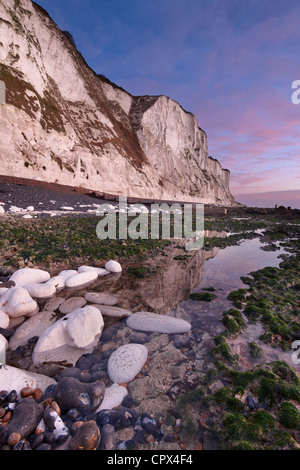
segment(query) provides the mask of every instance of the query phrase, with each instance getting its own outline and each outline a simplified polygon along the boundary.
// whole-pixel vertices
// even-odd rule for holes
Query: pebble
[[[120,384],[127,383],[134,379],[138,374],[146,363],[148,356],[148,352],[147,348],[143,345],[137,344],[130,344],[119,347],[111,356],[108,361],[108,373],[110,378],[112,382]]]
[[[160,333],[171,334],[185,333],[191,331],[191,324],[184,320],[164,315],[159,315],[152,312],[139,312],[131,315],[127,320],[127,326],[133,329],[140,331],[156,332]]]
[[[93,304],[91,305],[96,308],[100,311],[102,315],[107,316],[119,318],[127,317],[133,314],[132,313],[132,312],[126,309],[125,309],[118,307],[105,305]]]
[[[6,292],[1,296],[0,303],[0,309],[10,317],[19,317],[28,315],[38,311],[38,305],[36,301],[32,299],[30,295],[27,290],[22,287],[13,287]]]
[[[76,408],[86,415],[95,410],[99,407],[103,400],[105,391],[105,386],[103,382],[99,382],[88,384],[83,383],[78,380],[71,377],[67,377],[59,381],[55,389],[53,398],[58,404],[61,409],[68,410]]]
[[[84,286],[94,281],[98,278],[98,274],[94,271],[90,271],[74,274],[76,275],[69,277],[66,281],[66,287],[69,288],[76,288]]]
[[[72,297],[67,300],[60,305],[59,308],[60,313],[65,314],[63,315],[68,314],[79,308],[83,308],[87,303],[87,301],[82,297]]]
[[[85,300],[93,304],[97,304],[109,306],[113,306],[117,304],[118,302],[118,298],[112,295],[104,293],[94,292],[89,292],[85,294]]]
[[[113,260],[109,261],[105,264],[105,269],[110,272],[114,273],[118,273],[122,272],[122,266],[117,262]]]
[[[18,270],[12,274],[11,278],[10,276],[10,281],[14,281],[16,286],[20,286],[22,287],[31,284],[42,283],[46,282],[51,279],[50,278],[50,274],[44,270],[31,268],[26,267]]]

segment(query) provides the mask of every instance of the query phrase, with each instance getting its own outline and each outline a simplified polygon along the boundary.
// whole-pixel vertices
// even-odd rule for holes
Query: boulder
[[[47,282],[50,278],[50,274],[44,270],[31,268],[26,267],[18,270],[14,273],[12,275],[10,278],[11,281],[14,281],[16,286],[20,286],[22,287],[26,285],[37,283],[42,283]]]
[[[6,292],[1,296],[0,303],[0,309],[10,317],[26,316],[37,312],[38,306],[37,302],[31,297],[27,290],[22,287],[13,287]]]
[[[34,364],[39,364],[45,362],[62,362],[73,366],[82,355],[93,351],[98,342],[104,328],[104,324],[102,316],[99,310],[89,306],[75,310],[58,321],[44,332],[35,346],[32,357]]]

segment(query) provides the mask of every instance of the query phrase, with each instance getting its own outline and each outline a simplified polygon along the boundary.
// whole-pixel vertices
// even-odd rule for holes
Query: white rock
[[[56,381],[50,378],[43,375],[32,373],[5,365],[0,368],[0,390],[15,390],[19,394],[24,387],[36,388],[40,388],[44,392],[49,385],[56,384]]]
[[[93,271],[97,272],[98,276],[102,276],[110,274],[110,272],[108,270],[101,268],[92,267],[88,266],[82,266],[78,268],[78,273],[80,273],[89,271]]]
[[[47,282],[50,278],[50,274],[47,272],[43,270],[30,268],[29,269],[28,267],[17,270],[10,278],[11,281],[14,281],[16,286],[23,287],[23,286],[35,283],[42,283]]]
[[[38,313],[34,316],[30,318],[19,326],[9,341],[9,349],[14,350],[18,347],[26,344],[31,338],[35,337],[39,337],[51,326],[56,322],[57,318],[53,312],[49,311],[43,311]]]
[[[65,278],[62,276],[56,276],[52,278],[45,284],[50,284],[54,285],[56,290],[57,290],[65,288]]]
[[[93,307],[88,306],[81,309],[77,309],[63,318],[59,320],[52,326],[43,333],[34,348],[32,357],[34,365],[46,362],[63,362],[67,365],[68,364],[74,365],[79,358],[84,354],[92,351],[98,342],[103,330],[104,324],[101,313]]]
[[[96,413],[101,411],[104,410],[111,410],[121,405],[124,399],[128,394],[128,392],[126,388],[117,384],[114,384],[108,388],[105,389],[105,392],[103,400],[101,404],[97,410]]]
[[[55,437],[56,441],[60,436],[67,436],[69,435],[69,431],[60,417],[55,410],[51,410],[49,413],[51,417],[53,420],[53,426],[54,428],[53,433]]]
[[[94,304],[92,304],[92,306],[100,310],[101,314],[105,316],[115,317],[119,318],[126,317],[132,315],[132,312],[126,309],[121,308],[113,306]]]
[[[77,273],[77,274],[71,277],[66,280],[66,287],[69,288],[81,287],[90,283],[98,279],[98,274],[94,271],[88,271],[81,273]]]
[[[82,297],[73,297],[71,298],[70,298],[60,305],[59,310],[63,315],[68,314],[79,308],[83,308],[87,303],[87,301]]]
[[[65,270],[61,272],[60,271],[59,276],[63,277],[65,281],[69,278],[79,273],[75,270]]]
[[[131,315],[127,320],[127,326],[136,330],[141,331],[156,332],[170,334],[177,334],[189,332],[191,329],[191,325],[184,320],[164,315],[159,315],[152,312],[139,312]]]
[[[125,383],[129,382],[134,379],[139,372],[140,372],[147,360],[148,354],[148,350],[144,345],[136,344],[130,344],[119,347],[111,356],[108,361],[108,375],[112,382],[119,384]]]
[[[85,299],[89,302],[95,304],[103,305],[112,306],[116,305],[118,302],[118,298],[112,295],[104,293],[96,292],[89,292],[85,294]]]
[[[19,326],[26,320],[26,317],[24,316],[19,316],[21,317],[12,318],[10,317],[9,329],[17,328]]]
[[[28,315],[36,312],[38,308],[38,305],[36,301],[32,299],[27,290],[22,287],[13,287],[6,292],[1,296],[0,303],[0,309],[5,313],[11,317],[27,316]]]
[[[7,329],[9,325],[10,319],[8,315],[4,312],[1,309],[0,312],[0,328],[5,329]]]
[[[118,273],[122,272],[122,268],[120,264],[121,263],[119,263],[115,261],[111,260],[112,261],[108,261],[105,265],[105,269],[110,272],[114,273]]]
[[[5,210],[3,206],[0,206],[0,214],[4,214],[5,212]]]
[[[46,282],[48,283],[41,284],[37,283],[31,284],[24,286],[24,289],[26,289],[30,295],[31,297],[39,299],[47,298],[51,297],[56,293],[56,289],[54,284],[50,283]]]
[[[28,214],[26,215],[25,216],[24,214],[23,219],[31,219],[34,217],[32,215]]]

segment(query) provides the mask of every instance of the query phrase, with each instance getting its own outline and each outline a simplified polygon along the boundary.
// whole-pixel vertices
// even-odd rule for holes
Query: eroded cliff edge
[[[209,157],[206,133],[200,128],[194,115],[186,111],[175,101],[165,96],[153,96],[135,97],[91,69],[69,39],[56,25],[42,8],[30,0],[0,0],[0,79],[6,83],[6,104],[0,106],[0,174],[39,180],[90,189],[110,194],[155,199],[210,203],[230,206],[235,204],[230,191],[230,172],[223,169],[218,161]]]

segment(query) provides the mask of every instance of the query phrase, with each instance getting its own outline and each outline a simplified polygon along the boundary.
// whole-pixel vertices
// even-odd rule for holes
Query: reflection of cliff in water
[[[123,267],[123,273],[113,283],[110,276],[101,280],[99,286],[101,291],[115,293],[120,299],[120,306],[127,308],[134,312],[144,310],[155,311],[158,313],[164,314],[171,310],[181,302],[187,299],[193,290],[202,280],[205,263],[207,260],[215,257],[220,249],[216,247],[209,251],[201,250],[188,252],[178,247],[177,243],[165,249],[164,254],[149,259],[142,265],[149,269],[149,273],[145,277],[140,279],[128,273],[127,269],[133,265],[129,260]],[[205,237],[226,237],[226,232],[205,232]],[[179,256],[184,259],[173,259]],[[138,263],[134,267],[141,267]],[[184,247],[184,241],[180,244]]]

